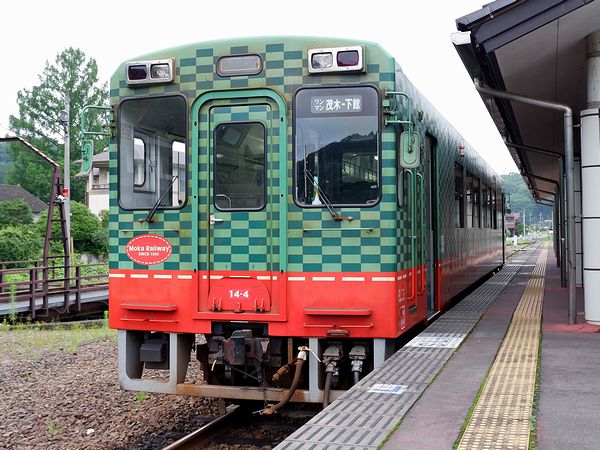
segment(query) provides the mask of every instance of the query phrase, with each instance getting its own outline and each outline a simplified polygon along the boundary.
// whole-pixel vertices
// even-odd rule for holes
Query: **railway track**
[[[506,245],[506,258],[507,260],[517,255],[521,252],[525,250],[530,246],[536,243],[540,240],[536,239],[535,239],[533,240],[527,244],[521,247],[515,248],[511,246]]]
[[[273,448],[309,420],[318,411],[293,409],[284,411],[275,416],[262,416],[255,414],[256,409],[248,405],[229,405],[225,413],[175,442],[163,448],[163,450],[185,450],[214,448],[223,449],[233,448],[256,449]]]

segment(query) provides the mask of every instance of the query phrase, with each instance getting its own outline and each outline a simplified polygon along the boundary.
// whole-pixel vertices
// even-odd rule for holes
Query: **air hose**
[[[286,393],[285,397],[276,404],[270,404],[262,410],[258,411],[258,414],[263,415],[270,415],[275,413],[286,404],[287,404],[292,397],[299,383],[301,376],[302,368],[304,363],[307,358],[306,350],[299,351],[297,359],[295,363],[295,368],[294,377],[292,383],[290,387]]]
[[[327,371],[325,381],[323,395],[323,408],[327,407],[329,403],[330,392],[333,376],[333,371]]]

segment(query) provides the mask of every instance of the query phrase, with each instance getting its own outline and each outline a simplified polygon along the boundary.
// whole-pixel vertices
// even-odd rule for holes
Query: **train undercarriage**
[[[119,350],[119,375],[122,386],[129,390],[156,392],[246,400],[263,400],[267,402],[284,402],[304,402],[328,404],[359,381],[394,352],[395,339],[312,338],[276,337],[266,335],[267,326],[259,324],[246,324],[242,327],[216,323],[213,327],[213,334],[202,335],[119,330],[118,340]],[[203,378],[201,382],[186,382],[186,375],[194,357],[201,368]],[[157,378],[152,375],[161,370],[165,377]]]

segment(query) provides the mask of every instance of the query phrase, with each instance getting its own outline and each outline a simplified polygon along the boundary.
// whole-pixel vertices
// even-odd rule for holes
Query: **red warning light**
[[[70,189],[65,187],[63,187],[62,192],[62,196],[66,198],[66,197],[70,197],[69,196]]]

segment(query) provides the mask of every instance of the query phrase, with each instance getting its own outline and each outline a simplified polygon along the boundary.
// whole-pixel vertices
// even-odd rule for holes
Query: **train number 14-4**
[[[248,299],[249,297],[249,291],[247,290],[229,290],[229,294],[230,298],[244,298]]]

